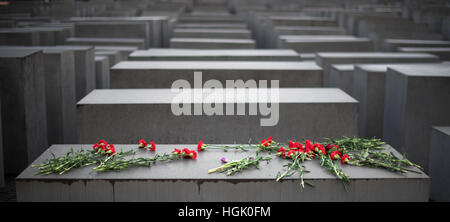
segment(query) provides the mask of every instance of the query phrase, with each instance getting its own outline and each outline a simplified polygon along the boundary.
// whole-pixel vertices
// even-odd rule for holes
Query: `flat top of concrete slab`
[[[132,52],[138,50],[138,47],[128,46],[94,46],[95,48],[95,50],[108,50],[119,51],[123,51]]]
[[[177,28],[173,30],[175,31],[173,32],[186,33],[250,33],[250,30],[244,29],[212,29],[214,30],[209,29],[189,28]]]
[[[35,53],[37,53],[41,50],[33,49],[25,49],[27,48],[19,49],[21,48],[13,49],[4,49],[0,48],[0,58],[21,58],[26,57]]]
[[[434,40],[423,40],[405,39],[385,39],[384,41],[388,43],[401,44],[449,44],[450,46],[450,41]]]
[[[322,68],[312,61],[287,62],[281,61],[274,62],[246,61],[122,61],[111,68],[113,69],[134,70],[159,70],[163,69],[168,70],[322,70]]]
[[[298,53],[293,50],[289,49],[180,49],[166,48],[164,49],[160,49],[138,50],[133,52],[129,57],[147,57],[149,56],[154,57],[187,56],[185,57],[206,56],[293,56],[298,57]]]
[[[127,16],[122,17],[118,16],[113,16],[115,17],[72,17],[68,20],[71,21],[117,21],[153,21],[164,20],[168,19],[168,16],[149,16],[129,17],[125,17]]]
[[[402,47],[398,48],[398,51],[403,52],[450,52],[450,47]]]
[[[71,49],[63,47],[53,46],[0,46],[0,49],[3,50],[40,50],[44,52],[45,53],[59,53],[67,51],[72,51]]]
[[[370,42],[371,40],[367,38],[346,37],[340,38],[333,38],[323,37],[313,38],[315,37],[307,38],[302,38],[304,37],[298,38],[294,36],[286,37],[284,37],[280,36],[280,39],[285,42],[288,43],[311,43],[316,42],[314,43],[327,42],[338,42],[336,43],[343,42]]]
[[[104,26],[108,26],[127,25],[144,25],[146,24],[145,21],[85,21],[81,22],[77,22],[76,25],[77,26],[97,26],[99,25]]]
[[[388,69],[392,69],[404,75],[412,77],[441,77],[450,78],[450,65],[441,63],[439,64],[405,64],[389,66]]]
[[[431,54],[425,53],[411,53],[391,52],[321,52],[316,54],[318,55],[316,56],[323,58],[439,58],[436,56]]]
[[[441,132],[448,136],[450,136],[450,126],[436,126],[432,127],[432,128]]]
[[[184,23],[182,24],[177,24],[176,27],[178,28],[197,27],[207,27],[211,28],[212,27],[221,28],[225,27],[240,28],[244,28],[248,26],[246,24],[242,24],[230,23],[231,24],[225,23]]]
[[[108,60],[108,57],[106,56],[102,56],[96,55],[94,58],[95,61],[101,61]]]
[[[237,180],[241,179],[268,180],[275,180],[277,173],[285,170],[284,165],[290,161],[275,157],[268,164],[261,162],[258,169],[251,167],[243,171],[232,176],[227,176],[222,173],[214,173],[208,174],[208,170],[218,167],[222,165],[220,158],[225,157],[231,160],[239,160],[246,157],[255,156],[255,150],[245,152],[233,150],[226,152],[216,149],[208,149],[197,155],[197,159],[193,160],[189,159],[185,159],[163,163],[158,163],[150,167],[140,167],[127,169],[120,172],[92,172],[93,166],[73,169],[67,173],[60,175],[34,175],[38,172],[37,168],[27,167],[15,180],[71,180],[90,179],[113,180],[148,180],[150,179],[163,180],[167,179],[172,180],[176,179],[193,180]],[[352,179],[356,180],[365,179],[428,179],[429,177],[422,172],[418,173],[409,172],[405,174],[401,174],[382,169],[344,165],[340,168]],[[135,145],[123,145],[115,144],[117,152],[134,149],[136,152],[135,158],[144,157],[148,158],[158,154],[171,153],[174,148],[183,149],[183,148],[196,149],[197,144],[157,144],[157,150],[152,152],[145,149],[140,149]],[[51,158],[51,152],[56,156],[61,156],[69,152],[72,147],[75,150],[91,150],[93,145],[53,145],[34,161],[31,165],[38,165]],[[338,180],[335,176],[328,173],[321,167],[318,160],[311,160],[304,163],[305,169],[311,172],[305,174],[304,178],[312,180]],[[392,152],[401,159],[401,155],[390,146],[385,145],[387,152]],[[288,177],[285,180],[298,180],[298,176]],[[180,169],[190,169],[188,170],[180,171]],[[341,183],[336,183],[336,185],[341,185]],[[411,168],[412,170],[419,171]]]
[[[173,42],[196,42],[203,43],[201,42],[210,43],[237,43],[244,44],[255,43],[255,41],[250,39],[223,39],[199,38],[171,38],[170,41]]]
[[[335,69],[339,71],[353,71],[355,67],[354,64],[336,64],[331,66],[333,70],[334,69]]]
[[[310,40],[350,40],[367,39],[365,38],[361,38],[353,36],[345,35],[280,35],[279,38],[284,40],[284,39],[288,40],[289,39]]]
[[[302,16],[282,16],[276,15],[274,16],[270,16],[269,18],[273,20],[298,20],[305,21],[303,20],[310,21],[335,21],[335,19],[331,18],[324,17],[320,17]]]
[[[171,104],[172,100],[180,93],[175,90],[167,89],[100,89],[94,90],[77,103],[78,105],[99,104]],[[341,90],[336,88],[279,88],[279,103],[357,103],[357,101]],[[258,95],[265,96],[267,92],[265,89],[250,89],[246,88],[239,92],[234,93],[234,89],[225,89],[221,90],[217,89],[213,95],[205,91],[203,95],[204,98],[219,98],[225,102],[223,103],[236,103],[236,98],[243,98],[242,104],[252,102],[257,97],[247,98],[246,94],[256,92]],[[202,93],[202,89],[184,89],[184,92],[193,94]],[[201,98],[195,98],[192,103],[202,103]],[[268,90],[270,94],[271,89]],[[275,89],[273,92],[276,93]]]
[[[389,64],[359,64],[355,65],[355,68],[361,69],[370,72],[381,72],[385,73],[387,71],[388,67],[399,65],[406,65],[403,63],[391,63]],[[408,65],[412,65],[433,65],[430,63],[422,63],[424,64],[418,63],[412,63]],[[442,64],[440,63],[436,63],[436,65]]]
[[[120,52],[118,51],[109,50],[107,51],[95,51],[94,54],[97,55],[120,55]]]
[[[120,43],[143,43],[144,41],[144,39],[138,38],[80,38],[76,37],[78,38],[67,38],[66,41],[71,42],[69,41],[76,42],[103,42]]]
[[[343,30],[345,29],[341,27],[329,26],[276,26],[273,28],[280,30]]]
[[[58,45],[57,47],[65,48],[76,51],[83,51],[90,50],[90,49],[94,50],[94,47],[92,46],[79,46],[63,45]]]

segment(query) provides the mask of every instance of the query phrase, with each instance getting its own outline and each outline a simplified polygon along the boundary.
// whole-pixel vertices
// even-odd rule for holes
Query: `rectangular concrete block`
[[[188,23],[224,23],[228,24],[233,23],[244,23],[244,22],[243,18],[235,16],[183,16],[178,19],[179,24]]]
[[[336,65],[332,65],[330,72],[330,87],[340,88],[342,90],[348,94],[352,96],[353,84],[353,77],[354,65],[352,64],[340,64]]]
[[[372,32],[368,34],[369,39],[371,39],[374,45],[374,49],[380,52],[383,48],[383,43],[385,39],[405,39],[426,40],[442,40],[443,38],[441,34],[435,33],[424,32],[402,31],[397,31],[383,32],[379,31],[381,32]]]
[[[234,23],[182,23],[176,25],[176,28],[187,29],[246,29],[247,27],[247,25],[246,24]]]
[[[280,36],[281,44],[282,48],[293,49],[299,53],[305,53],[328,52],[368,52],[373,50],[372,41],[366,38],[359,38],[351,36],[328,36],[324,35],[318,36],[311,35],[309,36]]]
[[[2,109],[1,112],[3,139],[3,146],[5,158],[5,173],[18,173],[27,167],[29,163],[41,154],[48,147],[47,131],[45,87],[44,64],[42,52],[35,50],[0,50],[0,76]]]
[[[76,142],[76,100],[75,77],[75,60],[73,51],[62,49],[43,49],[44,60],[45,85],[47,117],[48,143],[50,144],[70,144]]]
[[[7,29],[5,30],[0,30],[0,44],[3,45],[8,45],[29,46],[36,46],[40,44],[40,36],[38,32],[36,31],[29,30],[11,29]]]
[[[106,56],[95,56],[95,63],[96,83],[96,89],[106,89],[110,87],[110,71],[109,58]]]
[[[139,49],[144,49],[145,47],[145,43],[144,39],[138,38],[84,38],[79,37],[75,38],[70,38],[66,39],[66,44],[71,45],[86,45],[95,46],[108,45],[123,46],[127,46],[136,47]]]
[[[387,142],[400,151],[407,153],[410,160],[424,166],[425,172],[428,171],[430,144],[431,127],[437,125],[450,125],[450,104],[447,102],[450,101],[450,67],[448,64],[414,65],[398,65],[394,67],[389,67],[386,76],[385,104],[383,130],[383,140]]]
[[[139,49],[136,47],[118,46],[95,46],[95,51],[99,52],[102,51],[118,51],[120,54],[120,61],[126,61],[128,60],[128,56],[135,51]]]
[[[396,51],[401,47],[450,47],[450,41],[434,40],[423,40],[403,39],[385,39],[383,45],[383,50],[386,51]]]
[[[141,137],[151,134],[154,138],[158,138],[155,142],[177,143],[181,141],[195,143],[199,136],[214,143],[242,142],[246,143],[250,138],[257,139],[262,135],[272,135],[283,140],[287,140],[302,135],[301,137],[319,139],[325,137],[353,136],[357,134],[358,104],[354,99],[338,89],[306,88],[279,88],[279,103],[273,102],[272,105],[279,108],[278,122],[268,123],[277,125],[261,127],[261,118],[267,117],[263,122],[269,121],[269,115],[262,115],[252,112],[250,116],[247,108],[242,112],[243,105],[250,108],[256,106],[262,107],[264,103],[255,103],[248,99],[245,94],[250,92],[248,88],[239,90],[233,95],[234,89],[229,89],[225,91],[217,90],[214,99],[219,99],[225,92],[227,96],[222,107],[224,109],[228,106],[228,112],[223,111],[223,115],[175,115],[172,111],[172,101],[176,105],[177,101],[175,97],[180,95],[170,89],[125,89],[95,90],[78,103],[78,142],[83,143],[97,142],[99,137],[115,143],[131,143]],[[185,107],[190,108],[194,104],[208,106],[209,103],[203,102],[209,93],[205,93],[194,101],[186,101]],[[201,93],[201,90],[185,89],[187,94]],[[270,120],[277,120],[277,114],[274,108]],[[264,90],[260,89],[256,91],[259,98],[263,97]],[[232,106],[236,106],[239,110],[231,116]],[[271,90],[274,97],[277,91]],[[179,127],[171,127],[174,123]],[[237,100],[239,105],[233,105]],[[120,126],[120,129],[110,126]]]
[[[425,53],[419,53],[415,54],[411,53],[393,53],[371,52],[357,52],[347,53],[316,53],[316,63],[324,69],[324,86],[329,86],[330,82],[330,72],[332,64],[356,64],[369,63],[373,64],[382,63],[415,63],[438,62],[439,58],[437,56]]]
[[[296,16],[271,16],[270,18],[273,25],[276,26],[337,26],[337,22],[336,20],[332,18],[320,17],[316,17]]]
[[[257,81],[264,80],[278,80],[280,87],[322,87],[322,69],[313,62],[221,62],[211,61],[189,62],[184,61],[180,62],[170,61],[129,61],[120,63],[111,68],[111,88],[171,88],[174,81],[181,79],[188,81],[193,86],[194,80],[200,78],[205,81],[210,80],[216,80],[225,85],[227,80],[253,80]],[[194,72],[203,72],[196,78]]]
[[[87,22],[81,22],[75,23],[75,36],[78,37],[104,38],[137,38],[144,39],[146,49],[150,46],[151,36],[151,32],[150,28],[146,22],[128,21],[89,21]]]
[[[143,50],[138,50],[129,55],[129,61],[300,61],[300,56],[294,50],[286,49],[214,49],[163,49],[155,49]]]
[[[95,51],[95,56],[104,56],[108,57],[110,67],[112,67],[113,66],[121,61],[121,56],[120,52],[116,51],[113,51],[109,50],[111,51]]]
[[[450,165],[446,158],[448,150],[450,149],[450,126],[434,126],[431,132],[430,151],[429,170],[429,174],[431,178],[430,191],[430,199],[435,201],[444,202],[450,202],[450,192],[448,188],[450,185],[450,180],[448,174],[450,171]]]
[[[4,171],[5,173],[4,166],[4,162],[3,147],[2,130],[2,122],[1,117],[2,119],[1,110],[1,99],[0,101],[0,187],[4,187],[5,185],[5,176]]]
[[[297,176],[290,177],[279,182],[275,181],[277,172],[285,170],[283,166],[288,161],[278,158],[273,158],[269,164],[262,163],[259,169],[251,168],[231,176],[217,173],[208,175],[207,170],[217,167],[221,164],[219,159],[224,156],[233,160],[255,155],[255,151],[242,152],[236,151],[207,150],[198,155],[196,160],[182,160],[153,165],[150,169],[145,167],[134,168],[119,172],[91,173],[93,166],[72,170],[64,175],[51,175],[45,176],[35,175],[37,168],[27,168],[16,178],[17,190],[17,198],[18,202],[31,201],[114,201],[118,202],[133,201],[180,201],[199,202],[260,201],[264,202],[287,201],[353,201],[357,202],[366,201],[428,201],[429,194],[430,178],[423,173],[414,173],[398,174],[382,169],[348,166],[342,166],[343,171],[350,176],[349,192],[346,192],[341,182],[334,176],[326,172],[319,164],[317,160],[305,161],[305,168],[311,172],[305,174],[304,179],[314,184],[314,188],[308,187],[302,192],[299,186],[299,180]],[[64,155],[72,146],[75,150],[82,149],[91,150],[93,145],[53,145],[33,163],[38,164],[51,157],[50,151],[57,156]],[[190,149],[197,148],[192,144],[179,144],[173,145],[159,144],[155,152],[137,150],[136,158],[145,157],[171,152],[174,147],[186,147]],[[116,150],[122,150],[138,149],[135,145],[116,145]],[[393,152],[397,157],[402,156],[386,144],[386,149]],[[190,169],[181,173],[178,169]]]
[[[346,31],[344,28],[333,26],[275,26],[274,28],[275,32],[279,35],[346,35]]]
[[[254,40],[246,39],[227,39],[197,38],[170,38],[170,48],[177,48],[200,49],[253,49],[257,46]]]
[[[95,80],[95,61],[94,48],[90,46],[58,46],[58,47],[74,51],[75,59],[75,72],[76,80],[75,78],[76,90],[76,101],[78,101],[94,89],[96,85]]]
[[[397,49],[399,52],[416,53],[429,53],[438,56],[441,60],[446,61],[450,61],[450,47],[401,47]]]
[[[207,29],[194,29],[190,28],[186,29],[176,28],[173,34],[174,38],[220,38],[224,39],[228,38],[235,39],[251,39],[251,32],[250,30],[242,29],[213,29],[215,30]]]

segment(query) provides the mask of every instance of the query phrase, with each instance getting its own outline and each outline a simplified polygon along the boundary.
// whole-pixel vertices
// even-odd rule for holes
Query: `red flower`
[[[271,143],[273,139],[272,137],[268,137],[267,140],[268,141]]]
[[[329,144],[325,146],[325,148],[327,152],[331,150],[334,151],[336,151],[334,149],[335,147],[337,151],[337,148],[339,147],[334,144]]]
[[[182,151],[178,149],[175,148],[173,152],[171,153],[176,154],[181,154]]]
[[[190,150],[186,148],[182,149],[182,152],[180,153],[184,154],[189,153]]]
[[[113,144],[109,144],[107,145],[107,149],[106,153],[109,155],[111,155],[115,153],[115,151],[116,153],[115,148]]]
[[[291,156],[295,156],[296,153],[295,152],[297,151],[293,150],[289,150],[289,151],[286,155],[286,157],[291,158],[293,157]]]
[[[195,150],[191,150],[189,154],[190,159],[196,159],[197,155],[197,152]]]
[[[341,156],[341,164],[343,164],[348,163],[349,159],[349,156],[345,154]]]
[[[260,145],[265,147],[269,147],[273,141],[272,139],[273,139],[272,137],[268,137],[268,138],[261,140],[261,141]]]
[[[318,149],[318,154],[319,152],[325,155],[326,153],[326,149],[322,146],[324,145],[320,145]]]
[[[286,151],[284,147],[282,147],[278,150],[278,154],[279,153],[281,158],[285,157],[285,153]]]
[[[301,143],[297,143],[297,145],[298,149],[303,150],[304,148],[302,144]]]
[[[103,138],[102,140],[101,140],[97,143],[93,145],[93,149],[96,150],[103,149],[101,150],[106,150],[106,148],[108,144]]]
[[[297,148],[298,145],[297,142],[289,141],[289,148],[293,149],[291,148]]]
[[[335,150],[337,151],[333,151],[330,155],[330,156],[332,160],[336,160],[340,158],[340,154],[339,151]]]
[[[146,141],[142,139],[140,139],[138,145],[139,148],[143,148],[147,146],[148,145]]]
[[[155,151],[156,147],[156,146],[153,140],[148,147],[150,151]]]
[[[203,143],[203,140],[200,140],[197,146],[197,149],[199,152],[205,150],[207,146],[207,145]]]

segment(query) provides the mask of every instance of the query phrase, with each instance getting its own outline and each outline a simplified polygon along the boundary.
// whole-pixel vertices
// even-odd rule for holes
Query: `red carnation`
[[[106,150],[106,148],[108,144],[103,138],[102,140],[101,140],[97,143],[93,145],[93,149],[96,150],[103,149],[101,150]]]
[[[336,160],[340,158],[340,154],[339,151],[333,151],[330,155],[330,156],[332,160]]]
[[[153,140],[148,147],[150,151],[155,151],[156,147],[156,146]]]
[[[143,148],[148,146],[146,145],[148,145],[146,141],[142,139],[140,139],[138,145],[139,148]]]
[[[171,153],[176,154],[181,154],[182,151],[178,149],[175,148],[173,152]]]
[[[289,151],[286,155],[286,157],[291,158],[293,157],[291,156],[295,156],[295,152],[297,151],[294,150],[289,150]]]
[[[341,164],[343,164],[348,163],[349,159],[349,156],[345,154],[341,156]]]
[[[334,144],[329,144],[325,146],[325,148],[327,152],[332,149],[336,147],[336,148],[338,147]]]
[[[286,151],[284,147],[282,147],[278,150],[278,154],[279,153],[281,158],[285,157],[285,153]]]
[[[191,150],[189,154],[190,159],[196,159],[197,155],[197,152],[195,150]]]
[[[116,153],[115,148],[113,144],[109,144],[107,145],[107,149],[106,153],[109,155],[111,155],[115,153],[115,151]]]
[[[297,148],[298,145],[297,142],[289,141],[289,148],[293,149],[291,148]]]
[[[205,150],[207,146],[207,145],[203,143],[203,140],[200,140],[197,146],[197,149],[199,152]]]

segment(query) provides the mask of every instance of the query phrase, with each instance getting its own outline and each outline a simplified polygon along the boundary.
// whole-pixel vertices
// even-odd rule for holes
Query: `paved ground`
[[[16,202],[16,196],[15,183],[14,179],[16,178],[16,175],[7,175],[5,179],[5,187],[1,187],[0,190],[0,202]]]

